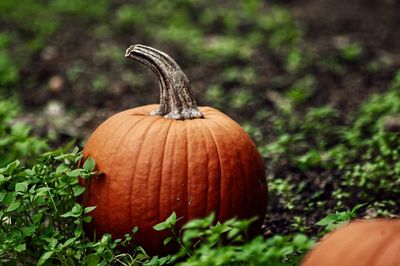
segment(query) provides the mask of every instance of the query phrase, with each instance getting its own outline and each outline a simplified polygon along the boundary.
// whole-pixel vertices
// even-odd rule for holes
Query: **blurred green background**
[[[124,58],[124,51],[130,44],[139,43],[155,47],[171,55],[188,75],[199,104],[218,108],[239,122],[254,139],[265,161],[271,194],[269,212],[266,219],[266,234],[300,231],[315,234],[319,229],[313,224],[330,211],[352,207],[359,203],[368,203],[359,216],[393,216],[399,214],[398,197],[400,190],[399,135],[396,129],[400,114],[400,73],[399,4],[395,1],[332,0],[280,1],[243,0],[239,1],[219,0],[136,1],[86,0],[1,0],[0,8],[0,166],[18,158],[28,160],[50,147],[56,147],[74,138],[82,145],[93,129],[113,113],[141,105],[158,102],[158,86],[156,78],[151,71]]]

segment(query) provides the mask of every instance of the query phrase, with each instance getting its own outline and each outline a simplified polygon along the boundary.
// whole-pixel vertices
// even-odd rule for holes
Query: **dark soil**
[[[285,1],[285,5],[291,10],[298,23],[303,27],[305,33],[304,40],[304,45],[315,51],[315,53],[326,56],[331,56],[338,48],[340,41],[358,41],[365,49],[362,58],[359,62],[349,64],[346,73],[339,75],[317,65],[309,70],[316,74],[318,81],[318,92],[314,98],[310,100],[308,104],[318,106],[329,104],[341,110],[343,118],[348,112],[351,112],[372,94],[384,91],[388,86],[394,72],[400,68],[400,19],[400,3],[396,1],[370,1],[358,0],[354,1],[338,0],[309,0],[307,1]],[[304,213],[305,206],[296,206],[290,214],[279,202],[279,198],[270,198],[268,214],[266,220],[267,234],[295,232],[294,228],[289,226],[293,221],[294,216],[306,216],[306,224],[310,226],[310,233],[314,235],[318,232],[318,228],[311,226],[327,214],[329,209],[333,209],[336,203],[331,193],[339,187],[339,172],[322,170],[300,173],[295,169],[289,169],[281,165],[278,169],[271,169],[270,176],[275,177],[290,176],[299,183],[305,181],[307,186],[300,198],[309,198],[316,191],[323,191],[319,199],[328,201],[324,208],[315,208],[311,213]],[[381,60],[385,58],[391,62],[390,66],[384,67],[374,74],[367,70],[366,65],[372,59]],[[343,120],[336,123],[342,124]]]

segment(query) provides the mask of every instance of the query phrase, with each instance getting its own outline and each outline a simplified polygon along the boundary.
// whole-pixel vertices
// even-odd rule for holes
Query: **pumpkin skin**
[[[308,255],[304,259],[302,266],[370,266],[400,266],[400,219],[389,220],[383,219],[376,219],[374,220],[363,220],[353,222],[346,226],[340,228],[324,237]]]
[[[86,226],[87,234],[98,237],[105,233],[111,233],[114,238],[123,238],[126,233],[130,233],[133,227],[138,226],[140,231],[134,235],[134,243],[141,245],[149,254],[161,254],[170,248],[164,246],[163,241],[169,234],[155,231],[153,226],[165,220],[172,212],[176,212],[177,217],[182,217],[178,226],[194,218],[204,217],[214,212],[217,220],[222,222],[234,217],[241,219],[258,216],[258,220],[252,226],[250,231],[253,235],[260,232],[262,222],[265,214],[267,201],[267,186],[263,162],[252,140],[238,124],[218,110],[208,107],[200,107],[203,118],[187,119],[173,119],[151,114],[161,109],[160,105],[147,105],[117,113],[101,124],[88,139],[83,151],[84,158],[92,157],[96,163],[96,170],[101,171],[102,175],[94,178],[88,183],[82,182],[88,187],[82,199],[83,206],[98,206],[91,214],[92,222]]]

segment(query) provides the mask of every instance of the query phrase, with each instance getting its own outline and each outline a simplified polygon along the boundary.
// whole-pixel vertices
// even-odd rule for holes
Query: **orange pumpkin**
[[[393,220],[377,219],[373,220],[356,221],[333,232],[324,237],[306,257],[301,266],[394,266],[400,266],[400,219]]]
[[[91,214],[93,219],[86,229],[91,236],[96,232],[97,237],[107,232],[116,238],[121,238],[135,226],[139,226],[139,231],[134,237],[135,241],[151,253],[159,253],[163,248],[163,239],[166,235],[155,231],[152,227],[163,221],[175,210],[181,224],[191,219],[202,217],[214,212],[219,221],[224,221],[233,217],[242,218],[258,217],[255,227],[259,230],[262,221],[265,214],[267,201],[267,188],[263,162],[252,140],[238,124],[218,110],[208,107],[198,108],[190,90],[189,80],[173,59],[166,54],[153,48],[140,45],[133,45],[126,50],[126,57],[134,59],[148,66],[158,76],[161,92],[160,105],[149,105],[131,109],[115,114],[100,125],[89,138],[83,150],[84,158],[91,157],[95,160],[97,169],[105,174],[86,184],[88,189],[83,198],[84,206],[98,206]]]

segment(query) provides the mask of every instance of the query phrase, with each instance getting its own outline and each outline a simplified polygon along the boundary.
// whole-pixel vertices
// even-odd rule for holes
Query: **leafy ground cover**
[[[336,225],[357,217],[398,217],[400,212],[398,201],[400,186],[399,144],[400,140],[400,45],[396,34],[400,5],[394,1],[305,1],[273,1],[267,4],[259,0],[235,1],[114,1],[102,0],[93,5],[90,1],[56,0],[49,2],[40,0],[18,1],[2,0],[0,4],[0,171],[0,257],[3,262],[77,264],[84,262],[90,265],[101,264],[153,265],[180,263],[184,265],[247,265],[251,262],[255,265],[297,265],[312,243]],[[81,231],[91,212],[74,203],[82,191],[76,179],[77,175],[90,174],[92,168],[76,169],[74,162],[79,159],[79,150],[57,149],[75,138],[79,147],[91,131],[109,115],[125,109],[157,101],[158,86],[152,73],[123,59],[124,49],[132,43],[142,43],[164,50],[176,59],[188,75],[199,103],[219,108],[240,123],[254,139],[264,159],[270,192],[268,209],[264,225],[265,235],[245,242],[245,221],[231,221],[225,224],[212,225],[210,217],[187,226],[182,232],[180,252],[164,257],[151,257],[138,247],[132,255],[119,252],[116,246],[127,241],[106,238],[90,242]],[[159,229],[171,230],[175,220],[172,215]],[[193,234],[204,234],[204,240],[193,248]],[[227,244],[216,241],[222,233],[231,237]]]

